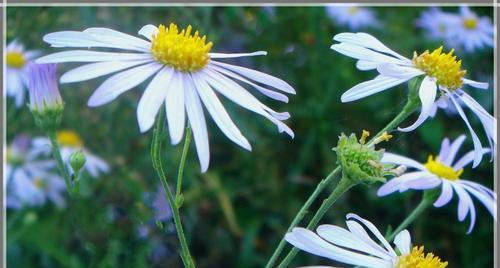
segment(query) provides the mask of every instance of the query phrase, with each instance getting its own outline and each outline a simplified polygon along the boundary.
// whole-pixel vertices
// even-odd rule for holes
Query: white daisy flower
[[[221,130],[229,139],[247,150],[251,150],[250,144],[230,118],[216,93],[221,94],[237,104],[268,119],[276,125],[280,132],[285,132],[293,137],[293,131],[282,122],[291,116],[287,113],[278,113],[262,103],[234,80],[247,84],[266,96],[286,103],[289,99],[283,93],[295,94],[295,90],[287,83],[282,80],[264,73],[214,60],[219,59],[263,55],[267,52],[240,53],[230,54],[210,52],[213,44],[207,41],[205,36],[201,37],[198,32],[192,33],[192,27],[188,26],[185,30],[179,31],[176,24],[171,23],[169,27],[148,25],[144,26],[139,32],[146,40],[106,28],[90,28],[83,31],[67,31],[51,33],[44,36],[44,41],[55,47],[102,47],[129,50],[136,53],[122,52],[103,52],[83,50],[64,51],[39,58],[37,62],[43,63],[78,62],[95,62],[74,69],[64,74],[60,79],[61,83],[66,83],[82,81],[113,73],[118,72],[104,81],[96,90],[88,101],[88,106],[98,106],[110,102],[126,91],[138,85],[154,75],[139,102],[137,110],[138,121],[141,132],[145,132],[153,126],[155,117],[164,102],[165,106],[171,143],[175,145],[181,141],[186,123],[186,113],[193,132],[202,172],[207,170],[209,163],[209,153],[208,136],[203,106],[207,109],[210,115]],[[275,88],[269,90],[261,85]]]
[[[53,173],[55,166],[55,161],[47,159],[34,158],[32,152],[33,148],[30,147],[30,139],[25,136],[17,136],[12,143],[7,149],[7,158],[5,178],[5,184],[7,195],[7,208],[19,209],[25,206],[36,207],[43,206],[48,200],[54,203],[59,207],[65,206],[64,194],[66,187],[63,178]]]
[[[426,30],[426,34],[430,39],[435,40],[444,40],[448,47],[453,47],[457,46],[457,42],[450,35],[456,22],[458,18],[455,14],[444,12],[438,7],[430,7],[430,8],[422,12],[420,17],[417,19],[416,24],[417,26]]]
[[[439,257],[435,256],[431,253],[424,254],[424,246],[416,246],[412,248],[410,235],[407,230],[403,230],[395,236],[394,243],[397,249],[394,249],[375,226],[373,223],[356,215],[351,213],[346,216],[347,229],[333,225],[322,225],[317,228],[316,233],[304,228],[293,228],[292,232],[286,234],[285,239],[294,246],[309,253],[336,261],[354,266],[360,266],[370,268],[393,268],[416,267],[425,267],[442,268],[447,267],[448,263],[441,261]]]
[[[358,30],[364,28],[372,27],[376,27],[380,26],[380,22],[377,20],[376,15],[373,9],[368,8],[354,5],[348,6],[332,6],[326,6],[327,16],[340,26],[344,26],[351,30]]]
[[[463,85],[468,85],[476,88],[487,89],[488,83],[479,82],[464,78],[465,70],[461,70],[461,61],[457,61],[456,56],[453,56],[453,50],[444,54],[441,47],[432,52],[426,51],[419,55],[415,52],[412,60],[405,58],[387,47],[374,37],[365,33],[339,33],[333,39],[341,43],[331,45],[332,49],[342,54],[358,59],[357,68],[361,70],[368,70],[377,69],[380,75],[371,80],[358,84],[344,93],[341,98],[342,102],[351,102],[369,96],[396,86],[418,76],[425,76],[418,91],[422,106],[419,117],[411,126],[404,128],[397,128],[401,131],[412,131],[418,127],[444,103],[453,105],[469,129],[475,147],[474,167],[478,165],[482,158],[482,147],[479,139],[469,122],[460,104],[461,103],[470,109],[480,120],[492,149],[496,147],[496,119],[492,116],[478,103],[472,97],[462,90]]]
[[[381,162],[403,165],[417,170],[395,178],[389,181],[378,190],[378,195],[383,196],[388,195],[397,191],[404,192],[410,189],[419,190],[423,190],[441,187],[442,191],[439,197],[434,204],[435,207],[440,207],[445,205],[451,201],[454,191],[458,196],[459,200],[458,207],[458,219],[462,222],[469,213],[471,220],[468,233],[472,231],[476,218],[475,208],[471,198],[471,195],[478,199],[486,208],[496,221],[496,193],[482,185],[468,180],[461,179],[460,177],[463,172],[463,168],[472,162],[474,158],[474,151],[469,152],[455,162],[454,161],[459,150],[465,139],[465,135],[462,135],[450,144],[449,138],[445,138],[442,143],[440,152],[438,156],[429,156],[427,162],[423,164],[403,156],[386,152],[382,158]],[[482,149],[482,153],[490,153],[490,149]]]
[[[14,40],[8,44],[6,48],[6,53],[5,57],[6,61],[6,96],[13,97],[15,102],[15,106],[18,107],[22,106],[24,103],[26,92],[28,85],[28,79],[27,68],[28,63],[40,54],[39,51],[31,50],[26,51],[23,44],[20,43],[16,40]]]
[[[491,20],[488,16],[478,17],[468,6],[462,5],[455,21],[451,21],[450,29],[451,39],[462,46],[468,53],[484,47],[494,47],[494,28]]]
[[[91,177],[96,178],[105,173],[109,172],[110,168],[106,161],[92,153],[84,147],[82,139],[76,132],[68,130],[62,130],[57,132],[57,139],[60,147],[61,156],[69,171],[71,170],[70,159],[71,154],[81,150],[85,156],[86,161],[82,169],[88,172]],[[45,137],[37,137],[33,139],[33,150],[31,154],[36,155],[50,155],[52,151],[50,140]]]

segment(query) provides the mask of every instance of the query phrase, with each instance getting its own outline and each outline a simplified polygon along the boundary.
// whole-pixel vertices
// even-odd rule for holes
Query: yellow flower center
[[[26,61],[24,55],[20,52],[14,51],[12,52],[7,52],[6,55],[6,62],[9,67],[17,68],[21,68],[25,65]]]
[[[356,15],[354,14],[358,13],[359,10],[358,7],[349,7],[347,10],[349,15]]]
[[[477,19],[475,18],[465,18],[463,21],[463,25],[466,29],[471,30],[475,29],[477,26]]]
[[[463,172],[463,169],[456,171],[451,167],[444,164],[440,162],[439,157],[434,157],[431,155],[429,155],[427,163],[424,164],[428,171],[442,178],[449,180],[454,181],[458,180],[460,176]]]
[[[442,53],[443,48],[442,46],[436,49],[431,53],[427,50],[421,54],[414,53],[413,62],[416,67],[424,72],[428,75],[435,78],[438,84],[450,90],[460,89],[463,84],[463,77],[467,71],[461,69],[461,60],[457,60],[455,55],[453,57],[454,48],[448,53]]]
[[[187,72],[191,72],[200,70],[208,64],[210,58],[209,53],[213,45],[212,42],[206,42],[206,36],[200,37],[198,31],[191,35],[192,28],[191,25],[179,32],[177,25],[173,23],[171,23],[168,29],[163,25],[159,25],[159,32],[152,37],[152,44],[151,53],[156,60],[161,63],[172,67],[180,71]]]
[[[83,142],[79,135],[76,132],[68,130],[62,130],[57,133],[57,139],[60,145],[70,147],[76,147],[80,148],[83,146]]]
[[[431,253],[424,254],[424,246],[419,247],[415,246],[410,253],[404,256],[399,257],[398,261],[395,268],[444,268],[448,266],[448,262],[442,262],[439,257],[435,256]]]
[[[34,180],[34,184],[36,188],[40,189],[44,189],[46,185],[44,181],[41,177],[35,177]]]

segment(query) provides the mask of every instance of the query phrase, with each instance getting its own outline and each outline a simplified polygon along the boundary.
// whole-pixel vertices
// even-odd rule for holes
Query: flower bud
[[[55,130],[59,125],[61,120],[63,107],[63,101],[59,92],[56,74],[57,68],[57,64],[35,64],[33,63],[28,66],[29,92],[30,100],[29,107],[33,115],[34,115],[36,124],[45,130]]]
[[[81,151],[76,151],[70,154],[69,161],[74,173],[77,174],[85,164],[86,160],[86,158],[83,152],[80,150]]]

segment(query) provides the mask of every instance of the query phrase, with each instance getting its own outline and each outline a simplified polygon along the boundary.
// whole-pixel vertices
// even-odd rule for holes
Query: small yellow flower
[[[62,130],[57,133],[57,139],[60,145],[70,147],[76,148],[80,148],[83,146],[83,142],[81,138],[76,132],[69,130]]]
[[[17,69],[24,67],[26,60],[22,52],[15,51],[11,51],[6,53],[6,62],[8,66],[14,68],[19,68]]]
[[[456,171],[450,166],[444,164],[440,161],[439,157],[434,157],[431,155],[429,155],[428,160],[424,165],[428,170],[430,172],[444,179],[454,181],[458,180],[461,174],[463,173],[463,169],[460,169]]]
[[[429,253],[425,254],[424,251],[424,246],[419,247],[415,246],[409,254],[399,257],[398,261],[395,268],[444,268],[448,266],[448,262],[442,262],[439,257],[433,255],[433,253]]]

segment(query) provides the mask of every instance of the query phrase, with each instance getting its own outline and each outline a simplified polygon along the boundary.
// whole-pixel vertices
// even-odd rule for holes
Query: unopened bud
[[[76,151],[70,154],[69,161],[74,173],[77,174],[85,164],[86,160],[86,158],[83,152],[81,151]]]

